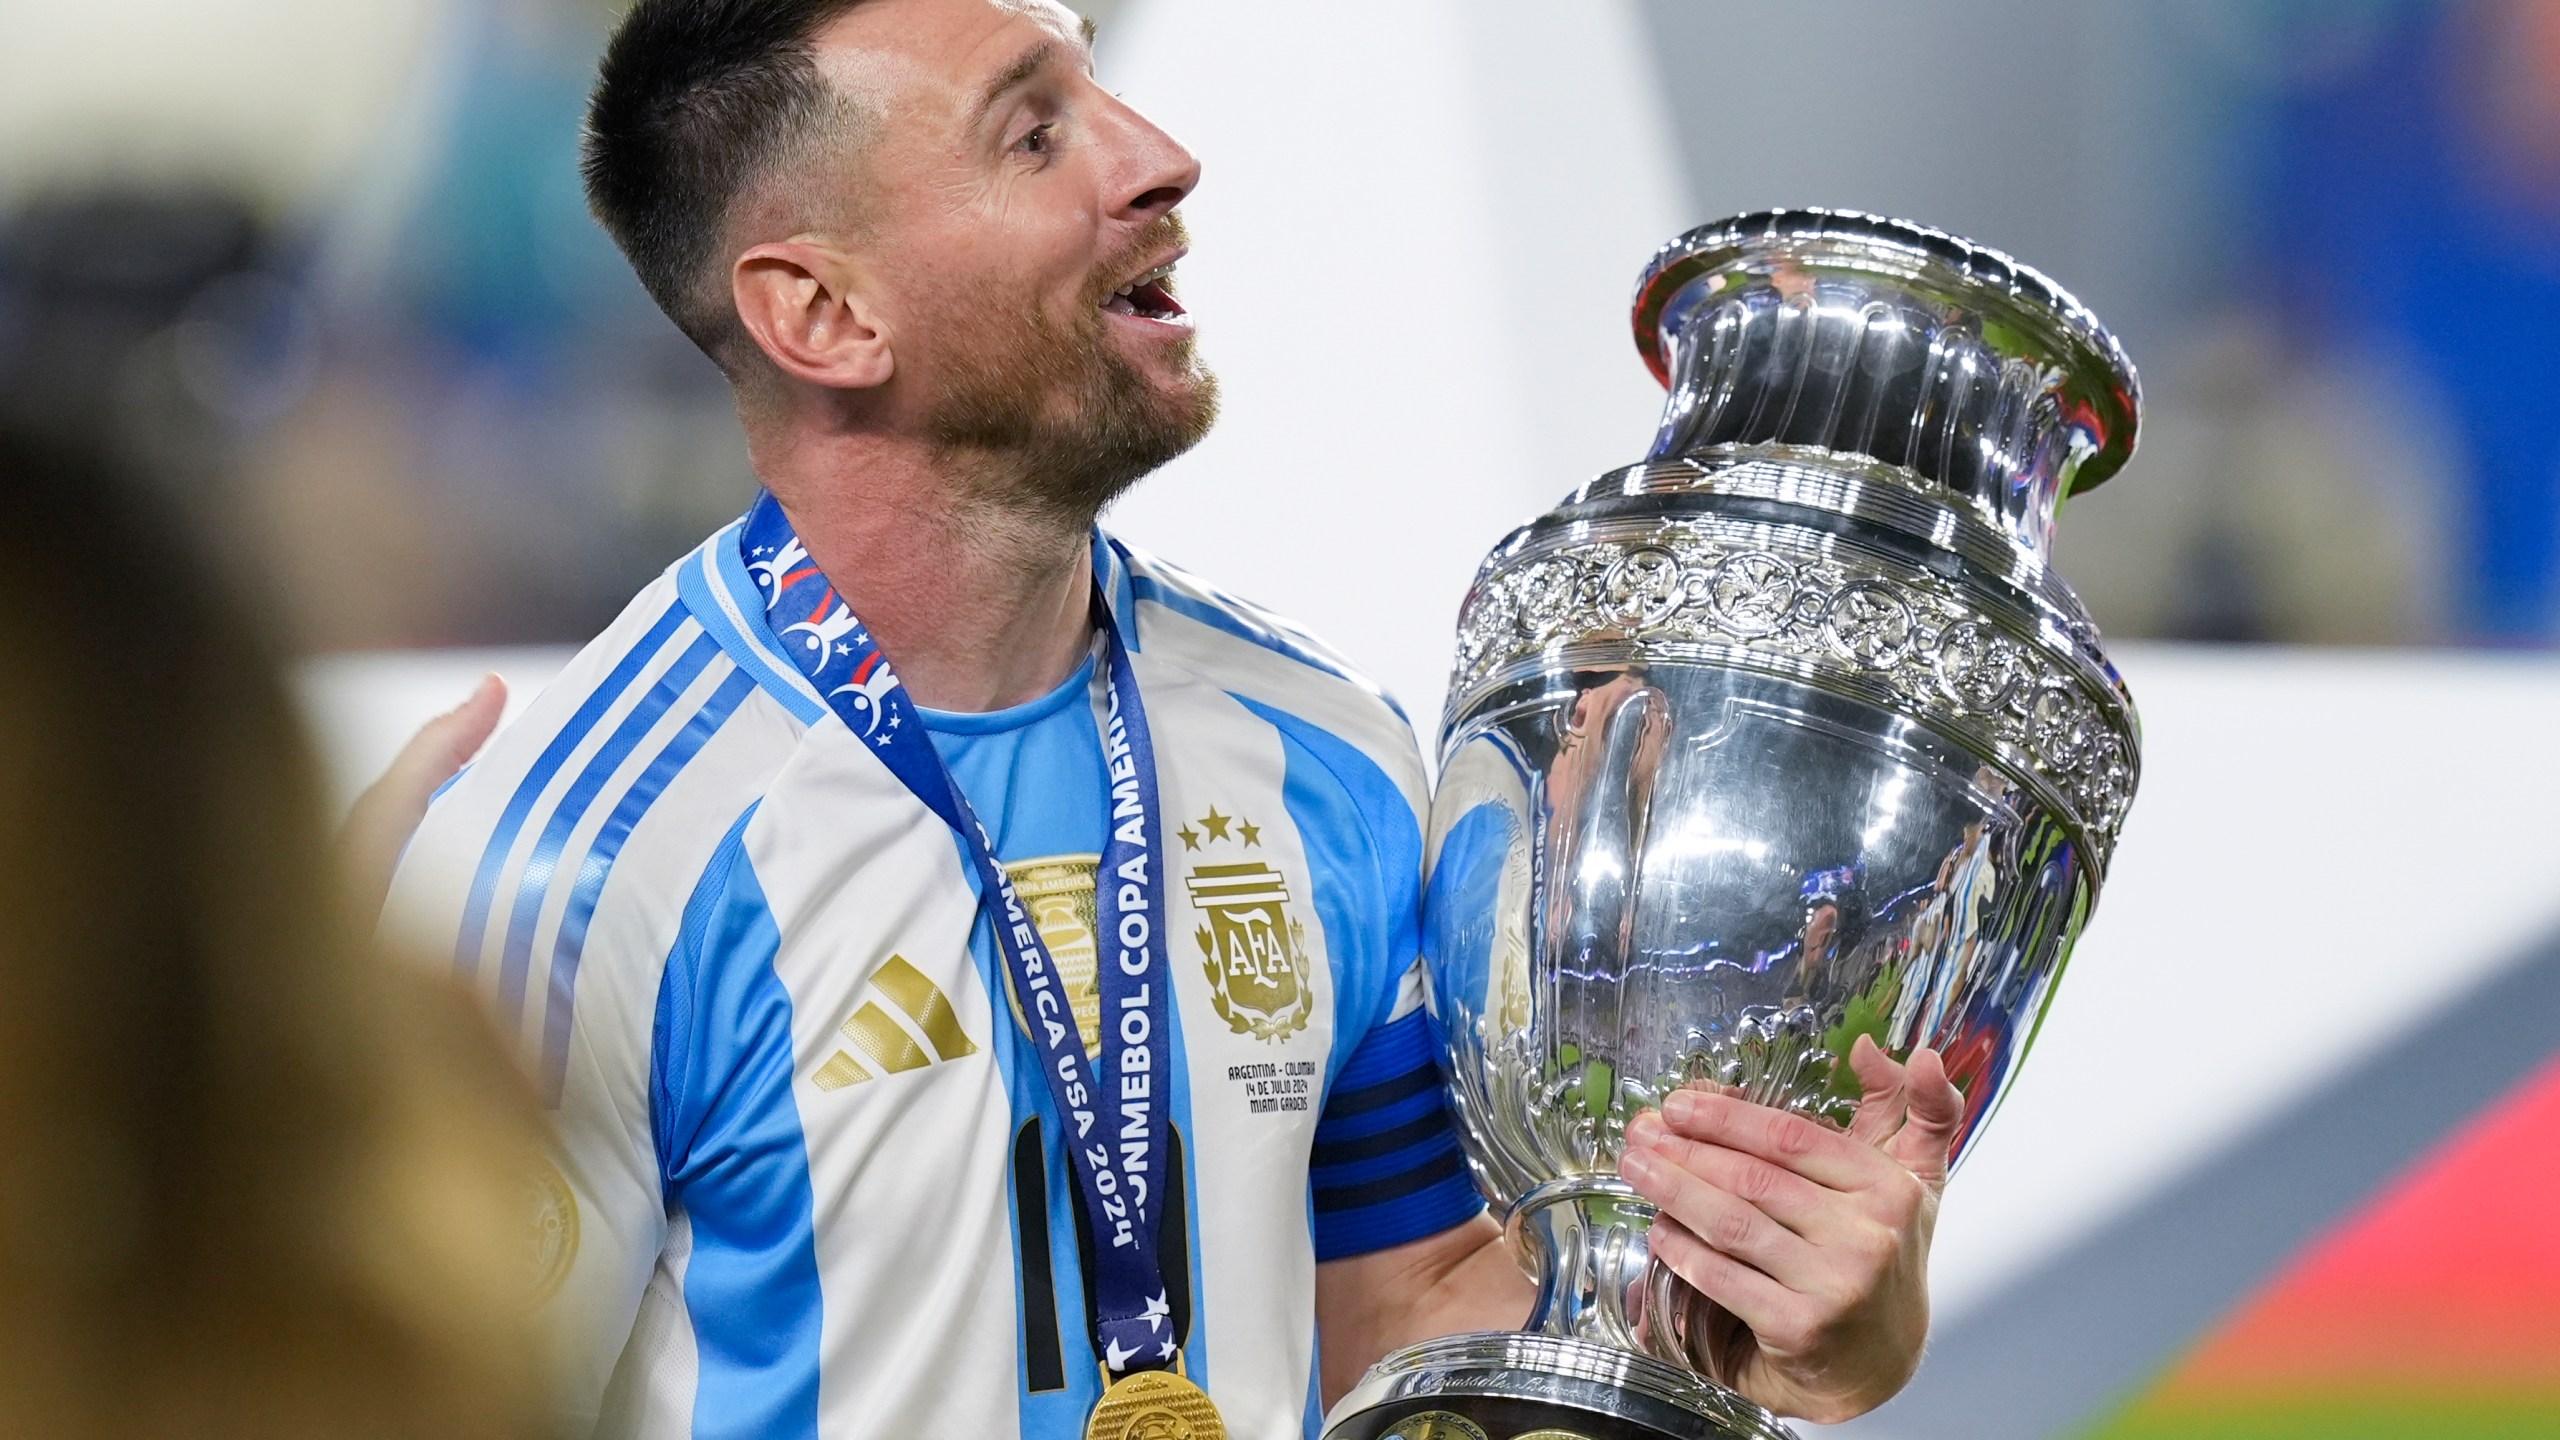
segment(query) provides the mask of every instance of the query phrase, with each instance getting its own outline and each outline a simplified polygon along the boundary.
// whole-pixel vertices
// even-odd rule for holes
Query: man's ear
[[[803,237],[757,245],[740,255],[732,270],[733,299],[743,327],[772,363],[794,378],[832,389],[866,389],[886,383],[895,371],[887,324],[862,295],[861,268],[855,258],[819,240]]]

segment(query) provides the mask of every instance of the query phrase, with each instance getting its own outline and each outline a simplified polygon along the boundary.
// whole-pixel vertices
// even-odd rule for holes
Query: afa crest
[[[557,1168],[547,1162],[537,1162],[535,1170],[524,1177],[531,1222],[527,1238],[530,1299],[535,1305],[549,1300],[560,1288],[571,1268],[579,1246],[579,1215],[574,1193]]]
[[[1231,861],[1204,860],[1193,867],[1186,881],[1191,901],[1206,921],[1195,932],[1217,1012],[1235,1032],[1275,1043],[1305,1028],[1315,1012],[1315,987],[1302,924],[1293,914],[1286,874],[1268,863],[1239,856]],[[1241,852],[1259,846],[1259,828],[1212,809],[1197,831],[1187,824],[1180,832],[1188,850],[1200,850],[1204,831],[1207,843],[1236,839]]]

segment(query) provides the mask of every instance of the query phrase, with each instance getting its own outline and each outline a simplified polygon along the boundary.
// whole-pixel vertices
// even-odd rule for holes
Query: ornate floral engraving
[[[1644,627],[1658,625],[1683,603],[1682,567],[1679,558],[1669,551],[1655,546],[1641,546],[1626,551],[1607,569],[1604,585],[1611,615],[1629,626]]]
[[[2050,767],[2067,771],[2079,761],[2088,745],[2090,727],[2085,704],[2066,682],[2053,681],[2039,687],[2028,704],[2031,743]]]
[[[1986,713],[1998,709],[2015,692],[2024,667],[2017,645],[1983,623],[1967,621],[1949,627],[1942,635],[1935,652],[1937,673],[1943,693],[1961,708]]]
[[[1912,715],[1989,743],[2043,780],[2072,809],[2102,850],[2110,850],[2133,790],[2135,743],[2122,699],[2090,685],[2065,654],[2002,625],[1958,584],[1927,570],[1806,543],[1798,552],[1767,530],[1685,520],[1664,523],[1637,540],[1585,540],[1523,558],[1479,582],[1462,615],[1452,697],[1464,695],[1503,667],[1556,646],[1592,638],[1723,645],[1891,688]]]
[[[1757,635],[1770,633],[1782,626],[1796,596],[1796,571],[1783,558],[1764,550],[1754,550],[1725,559],[1707,579],[1707,592],[1714,612],[1735,635]]]
[[[1579,578],[1573,565],[1567,561],[1548,559],[1533,563],[1514,575],[1512,600],[1516,609],[1520,595],[1538,596],[1559,593],[1570,593]],[[1556,607],[1531,605],[1525,617],[1528,638],[1541,643],[1552,638],[1565,619],[1563,612]]]
[[[1908,655],[1917,623],[1910,607],[1887,583],[1860,579],[1839,590],[1825,609],[1826,629],[1833,644],[1844,657],[1868,669],[1889,670]]]
[[[2118,829],[2132,798],[2133,772],[2126,743],[2119,735],[2102,735],[2087,766],[2079,797],[2093,826],[2111,835]]]

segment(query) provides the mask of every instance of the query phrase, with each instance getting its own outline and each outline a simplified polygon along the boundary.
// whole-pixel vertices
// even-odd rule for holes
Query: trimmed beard
[[[1032,306],[1013,311],[989,305],[954,329],[975,333],[946,362],[947,387],[927,426],[937,446],[979,462],[965,466],[986,499],[1081,532],[1136,481],[1192,448],[1206,435],[1217,415],[1217,383],[1186,336],[1175,349],[1176,383],[1161,390],[1111,347],[1098,295],[1075,324],[1062,326]]]

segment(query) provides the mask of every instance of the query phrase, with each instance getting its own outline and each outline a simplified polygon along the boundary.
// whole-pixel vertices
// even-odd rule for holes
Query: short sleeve
[[[1420,761],[1400,718],[1395,723],[1402,742],[1380,753],[1366,750],[1285,710],[1237,697],[1280,731],[1288,761],[1288,801],[1320,883],[1316,900],[1339,981],[1337,1060],[1312,1145],[1310,1179],[1316,1257],[1322,1262],[1366,1254],[1440,1234],[1482,1212],[1447,1105],[1430,1022],[1422,1004]]]

